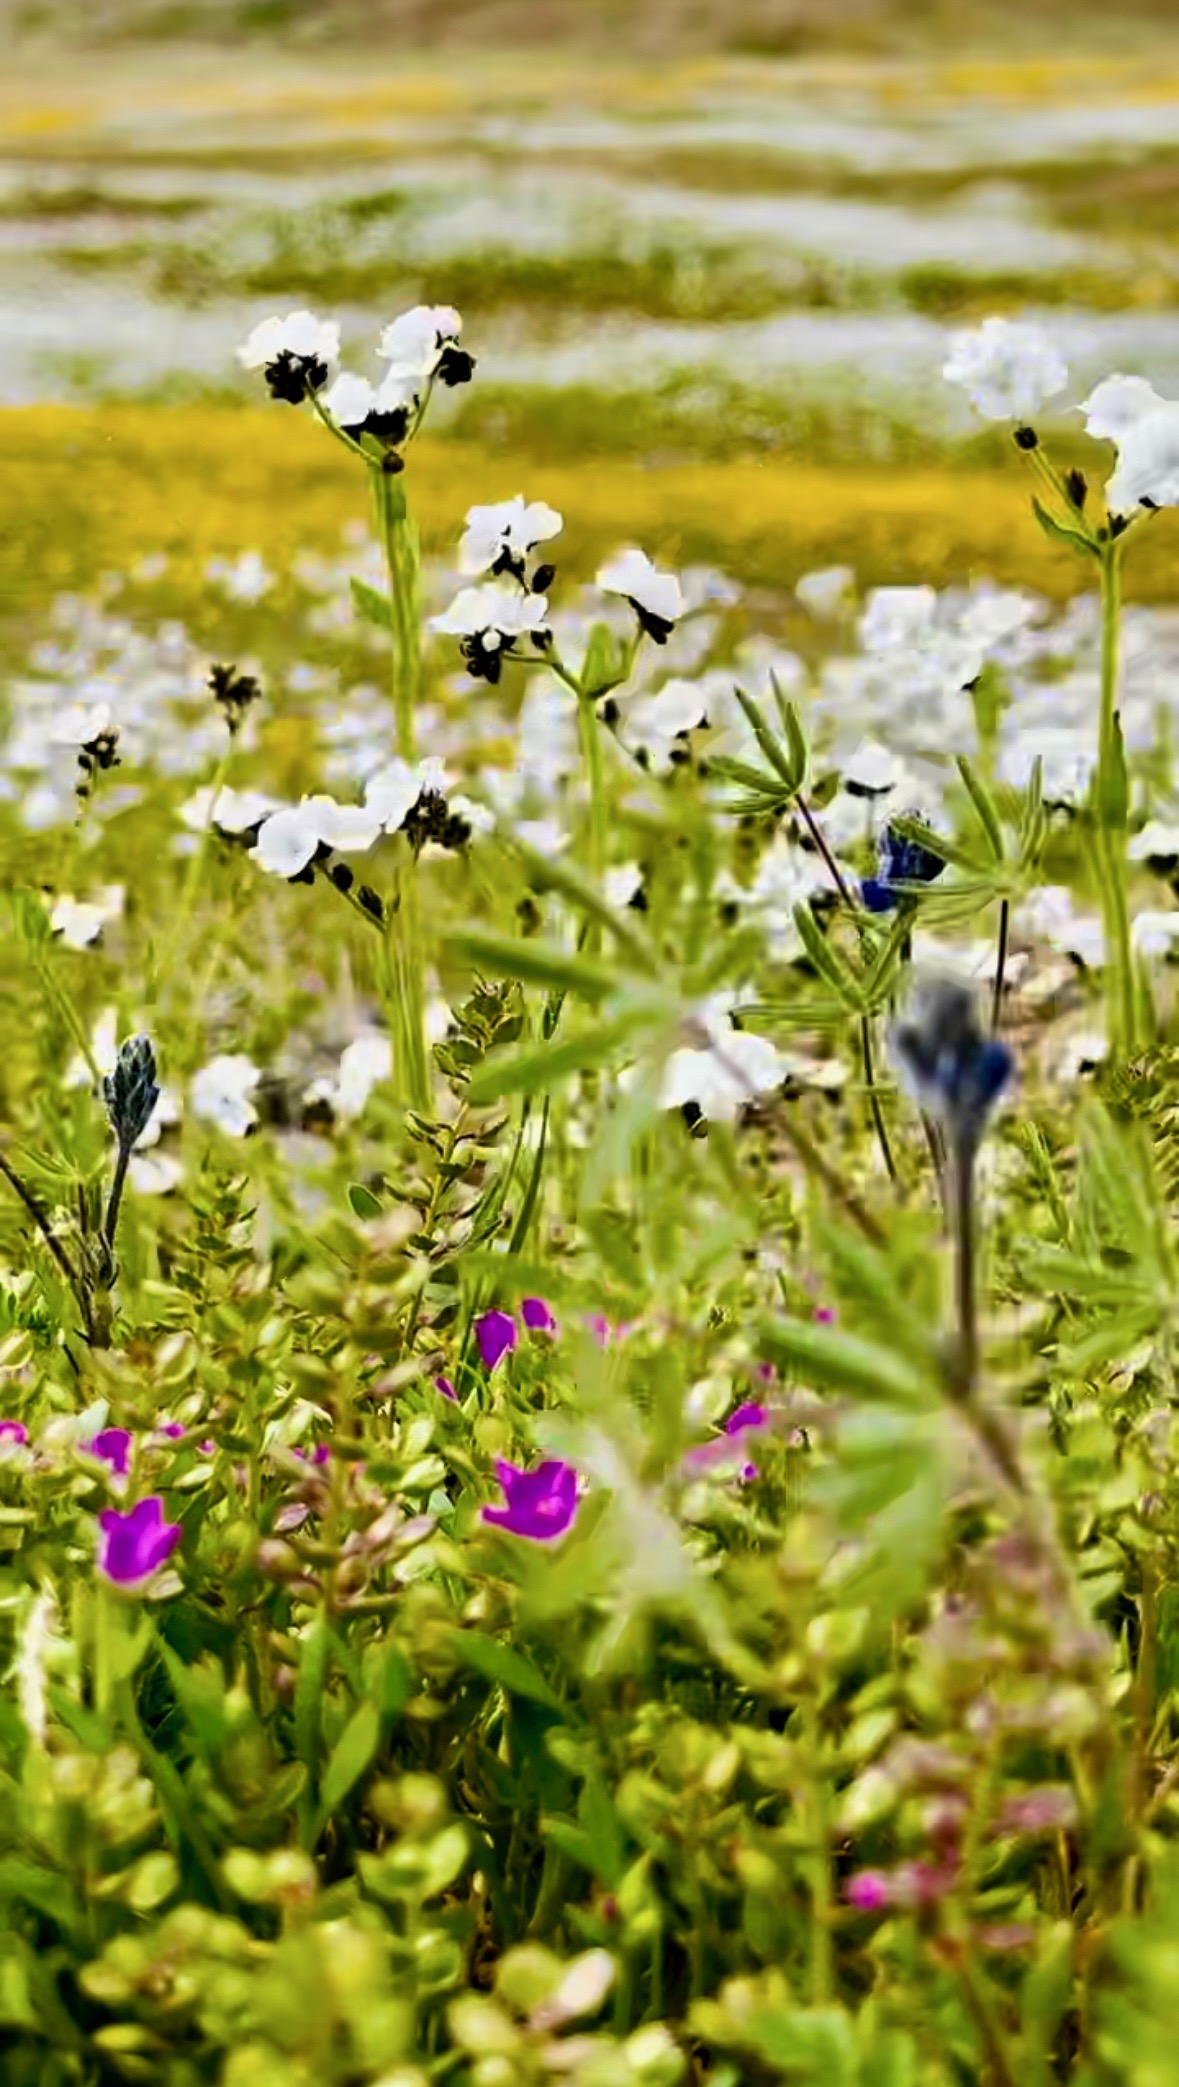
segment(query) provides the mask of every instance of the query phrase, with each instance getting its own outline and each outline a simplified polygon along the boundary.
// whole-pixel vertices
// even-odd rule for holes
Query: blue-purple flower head
[[[941,874],[945,866],[944,860],[925,844],[901,832],[895,824],[889,822],[882,830],[878,843],[878,874],[861,882],[861,894],[864,905],[875,914],[894,910],[913,895],[908,887],[931,883]]]
[[[113,1072],[104,1078],[103,1089],[111,1125],[121,1148],[129,1151],[146,1129],[160,1096],[154,1050],[147,1035],[137,1035],[122,1045]]]
[[[573,1522],[577,1505],[577,1476],[573,1466],[559,1459],[547,1459],[529,1473],[501,1459],[495,1464],[496,1474],[506,1502],[502,1507],[485,1506],[482,1510],[483,1521],[533,1541],[549,1541],[564,1535]]]
[[[163,1501],[159,1496],[148,1496],[125,1513],[114,1509],[104,1510],[99,1517],[100,1541],[98,1561],[99,1572],[115,1585],[133,1589],[144,1585],[171,1555],[181,1537],[181,1526],[165,1521]]]
[[[981,1135],[988,1116],[1013,1075],[1015,1058],[1006,1044],[983,1030],[976,993],[968,986],[952,980],[930,980],[919,989],[906,1014],[893,1029],[892,1046],[901,1072],[919,1106],[944,1125],[955,1150],[972,1149]]]

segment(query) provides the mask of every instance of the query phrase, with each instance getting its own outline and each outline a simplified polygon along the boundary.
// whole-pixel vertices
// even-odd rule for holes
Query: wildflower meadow
[[[654,416],[628,460],[545,450],[544,398],[464,421],[503,377],[504,341],[447,296],[441,261],[425,298],[361,323],[350,302],[279,290],[215,342],[226,401],[26,400],[0,419],[14,616],[0,624],[0,1673],[0,2082],[3,2087],[772,2087],[1173,2087],[1179,1928],[1179,1166],[1178,401],[1141,346],[1079,376],[1067,326],[1004,295],[945,326],[925,411],[962,417],[935,499],[899,440],[859,518],[849,472],[825,485],[844,555],[817,563],[820,460],[719,458],[712,509],[669,432],[685,398],[610,409]]]

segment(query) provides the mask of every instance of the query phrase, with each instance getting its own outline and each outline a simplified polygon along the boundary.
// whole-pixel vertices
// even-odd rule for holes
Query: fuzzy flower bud
[[[127,1151],[133,1147],[146,1128],[160,1096],[155,1055],[150,1039],[144,1034],[131,1039],[121,1047],[113,1072],[104,1078],[103,1091],[112,1127],[120,1146]]]

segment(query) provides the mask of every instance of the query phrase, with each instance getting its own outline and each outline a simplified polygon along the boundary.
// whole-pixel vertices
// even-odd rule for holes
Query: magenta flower
[[[28,1429],[22,1422],[12,1419],[0,1420],[0,1444],[11,1443],[15,1446],[22,1446],[28,1443]]]
[[[878,1870],[865,1870],[856,1873],[849,1879],[845,1888],[845,1896],[848,1902],[855,1910],[866,1913],[877,1913],[884,1910],[890,1903],[891,1893],[890,1879],[886,1873]]]
[[[525,1325],[531,1332],[557,1333],[557,1322],[548,1304],[540,1298],[526,1297],[521,1301],[521,1315]]]
[[[608,1318],[602,1314],[592,1314],[586,1316],[585,1323],[588,1329],[601,1347],[605,1348],[610,1342],[614,1330]]]
[[[86,1446],[90,1453],[108,1465],[114,1475],[123,1477],[129,1470],[134,1437],[129,1430],[112,1426],[101,1431]]]
[[[739,1405],[725,1422],[724,1431],[727,1437],[765,1427],[770,1417],[768,1409],[759,1403],[750,1401]]]
[[[310,1450],[300,1446],[294,1446],[291,1453],[300,1460],[309,1461],[315,1466],[320,1467],[328,1463],[330,1456],[330,1447],[325,1443],[318,1443]]]
[[[510,1352],[517,1346],[518,1330],[513,1315],[493,1308],[475,1321],[475,1332],[481,1358],[486,1370],[492,1371],[505,1354]]]
[[[814,1321],[821,1324],[834,1324],[836,1317],[836,1313],[831,1307],[821,1306],[814,1311]]]
[[[572,1524],[577,1507],[577,1474],[572,1466],[560,1460],[547,1459],[530,1474],[502,1460],[496,1462],[496,1475],[504,1493],[506,1504],[503,1508],[484,1506],[481,1512],[484,1521],[531,1540],[550,1540],[562,1536]]]
[[[446,1375],[438,1375],[433,1380],[434,1388],[443,1396],[451,1401],[458,1402],[458,1393],[452,1381]]]
[[[167,1440],[176,1440],[182,1438],[187,1431],[183,1423],[170,1421],[158,1423],[155,1431],[156,1435]]]
[[[98,1562],[99,1570],[117,1586],[134,1587],[146,1581],[171,1555],[181,1537],[181,1526],[164,1521],[163,1499],[153,1495],[142,1500],[125,1513],[114,1509],[105,1509],[98,1518],[101,1535]]]

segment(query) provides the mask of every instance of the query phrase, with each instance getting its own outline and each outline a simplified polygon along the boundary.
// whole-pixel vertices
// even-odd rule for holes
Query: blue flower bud
[[[1014,1057],[1007,1045],[983,1031],[975,995],[969,987],[950,980],[934,980],[921,987],[907,1016],[895,1026],[891,1040],[900,1069],[919,1106],[944,1124],[952,1144],[959,1150],[976,1145],[991,1111],[1014,1072]]]
[[[112,1127],[122,1149],[130,1150],[146,1128],[160,1096],[153,1045],[145,1034],[131,1039],[121,1047],[114,1071],[103,1080],[103,1091]]]

